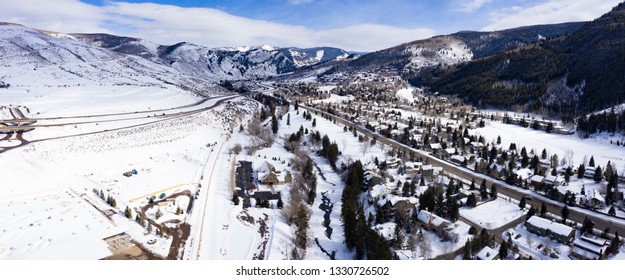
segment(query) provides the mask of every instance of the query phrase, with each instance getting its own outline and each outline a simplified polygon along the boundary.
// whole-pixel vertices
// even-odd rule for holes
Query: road
[[[17,131],[16,138],[22,142],[18,145],[7,147],[0,147],[0,153],[13,149],[24,146],[31,143],[60,139],[82,136],[121,130],[144,126],[165,121],[186,117],[207,111],[219,106],[226,101],[239,97],[239,95],[218,96],[217,98],[222,98],[211,105],[186,111],[172,113],[167,115],[135,117],[110,120],[104,120],[98,119],[82,122],[73,122],[60,124],[13,126],[0,126],[0,131],[6,131],[10,134],[15,131]],[[114,128],[75,134],[52,137],[32,140],[26,140],[22,137],[25,130],[31,130],[37,128],[60,126],[68,126],[80,124],[93,124],[116,121],[133,120],[137,120],[138,119],[142,119],[147,121],[142,123],[133,125],[127,125]],[[182,106],[185,107],[195,106],[205,102],[210,99],[204,99],[198,103]],[[80,116],[77,118],[98,118],[94,116]],[[132,113],[117,113],[118,115],[123,116]],[[105,114],[109,117],[117,114]]]
[[[200,256],[201,246],[202,241],[204,237],[204,223],[206,219],[206,211],[209,199],[209,195],[208,195],[212,181],[214,176],[214,172],[215,168],[218,164],[222,149],[224,147],[225,141],[222,141],[219,148],[214,155],[211,165],[210,173],[205,174],[204,170],[208,164],[213,152],[211,151],[203,168],[202,177],[208,182],[204,186],[200,191],[200,199],[201,203],[198,206],[201,212],[199,216],[199,221],[195,223],[196,227],[193,235],[191,241],[192,242],[191,259],[198,260]]]
[[[532,191],[508,184],[505,182],[485,175],[437,158],[422,150],[415,149],[387,138],[377,133],[372,132],[358,124],[309,106],[300,104],[300,107],[331,117],[339,123],[352,127],[371,138],[376,137],[379,142],[399,150],[414,152],[417,157],[421,157],[428,160],[428,163],[436,167],[442,167],[446,173],[451,173],[456,177],[467,182],[474,180],[479,183],[485,179],[488,185],[496,184],[499,193],[517,200],[526,195],[533,198],[526,202],[535,207],[539,212],[542,202],[546,204],[548,212],[560,217],[561,209],[565,204],[544,197]],[[580,223],[582,223],[587,215],[595,224],[595,228],[600,229],[610,228],[613,233],[616,229],[620,234],[625,233],[625,219],[614,217],[601,213],[578,207],[569,207],[569,215],[568,219]]]

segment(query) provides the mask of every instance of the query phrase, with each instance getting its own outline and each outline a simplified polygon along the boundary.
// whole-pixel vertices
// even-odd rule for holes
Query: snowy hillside
[[[42,86],[49,87],[73,87],[78,86],[123,85],[141,86],[165,88],[173,85],[196,92],[207,89],[211,86],[206,80],[182,75],[179,71],[153,62],[140,57],[124,55],[77,40],[72,36],[61,36],[55,33],[44,33],[24,26],[3,24],[0,28],[0,51],[3,55],[0,61],[0,81],[5,84],[9,84],[12,89],[20,88],[25,89]]]
[[[410,54],[410,62],[406,67],[417,70],[425,67],[429,67],[439,65],[452,65],[463,62],[469,61],[473,58],[473,54],[467,45],[461,40],[450,38],[444,38],[445,43],[441,45],[425,46],[421,45],[413,45],[404,50]]]
[[[266,45],[256,46],[210,48],[186,42],[182,42],[169,46],[160,45],[141,39],[102,34],[70,34],[82,41],[120,53],[143,57],[166,66],[170,66],[187,75],[214,80],[214,81],[264,78],[292,72],[299,68],[309,66],[331,60],[339,60],[347,57],[348,53],[340,49],[324,47],[304,49],[296,48],[280,48]]]

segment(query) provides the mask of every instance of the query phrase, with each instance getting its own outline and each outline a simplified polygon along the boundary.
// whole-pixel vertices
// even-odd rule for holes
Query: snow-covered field
[[[215,143],[222,142],[233,128],[240,109],[250,105],[249,101],[241,103],[243,99],[234,99],[239,105],[222,105],[211,110],[133,128],[111,131],[115,126],[94,128],[95,134],[36,142],[0,154],[0,175],[4,178],[0,190],[0,253],[2,259],[38,258],[43,259],[97,259],[109,256],[111,252],[103,238],[124,232],[157,255],[167,256],[172,240],[157,236],[156,232],[149,233],[134,221],[124,218],[123,213],[126,206],[136,210],[146,204],[146,198],[164,193],[168,195],[185,190],[195,192]],[[138,110],[162,109],[194,103],[200,100],[190,94],[156,88],[111,87],[92,92],[74,88],[42,92],[40,97],[15,94],[2,95],[1,101],[18,106],[27,103],[30,109],[48,117],[97,113],[115,113]],[[164,215],[157,221],[162,222],[175,219],[185,219],[187,214],[177,215],[175,206],[160,206]],[[93,193],[92,189],[101,190],[118,202],[114,209]],[[180,196],[173,202],[183,209],[189,202],[188,196]],[[121,174],[134,169],[138,171],[136,175],[126,177]],[[146,214],[152,217],[157,208],[150,208]],[[109,219],[101,211],[111,215]],[[110,95],[105,95],[108,88]]]
[[[487,229],[495,229],[511,222],[520,217],[525,215],[525,212],[520,209],[517,204],[513,203],[501,198],[498,198],[494,200],[485,203],[473,208],[464,208],[460,209],[460,215],[465,218]]]
[[[473,130],[472,133],[484,136],[487,141],[493,141],[501,135],[502,145],[507,148],[512,143],[516,143],[518,150],[524,146],[527,148],[528,152],[532,149],[539,154],[545,148],[549,154],[558,154],[559,158],[563,158],[567,150],[574,150],[574,162],[573,166],[577,166],[583,162],[584,158],[588,161],[592,155],[598,166],[604,167],[610,161],[615,164],[619,173],[625,171],[625,149],[620,149],[615,146],[600,140],[588,139],[582,139],[575,135],[567,135],[551,134],[529,128],[492,121],[487,121],[485,127]]]
[[[121,229],[99,212],[78,194],[67,187],[66,189],[26,198],[8,200],[4,199],[0,201],[0,259],[99,259],[111,255],[103,238],[119,233]]]
[[[313,103],[339,103],[346,102],[352,100],[354,100],[354,97],[350,95],[346,96],[343,96],[335,94],[330,94],[332,95],[328,98],[324,99],[314,100]]]

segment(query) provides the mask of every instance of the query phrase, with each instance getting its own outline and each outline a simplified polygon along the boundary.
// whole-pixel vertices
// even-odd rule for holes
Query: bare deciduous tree
[[[571,149],[567,149],[569,150],[566,150],[564,157],[569,165],[570,166],[574,166],[574,151]]]

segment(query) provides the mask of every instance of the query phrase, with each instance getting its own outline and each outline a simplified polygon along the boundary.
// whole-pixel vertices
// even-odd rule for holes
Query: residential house
[[[544,183],[544,177],[540,175],[532,175],[534,176],[530,177],[530,184],[535,187],[542,187]]]
[[[606,251],[609,246],[608,240],[595,236],[589,235],[585,233],[573,242],[573,246],[571,252],[571,256],[583,260],[600,260],[606,258]]]
[[[258,169],[257,172],[259,182],[266,185],[277,185],[287,183],[292,183],[292,176],[290,172],[286,170],[280,171],[276,170],[274,166],[266,161],[264,161]]]
[[[487,246],[486,246],[475,255],[478,260],[496,260],[500,259],[499,254],[498,252],[491,248]]]
[[[466,158],[464,156],[458,155],[453,155],[450,157],[450,161],[457,164],[462,165],[465,163]]]
[[[528,231],[541,236],[548,236],[557,240],[562,243],[567,244],[571,243],[575,237],[575,230],[572,228],[563,224],[557,223],[537,216],[533,216],[526,221],[525,225]]]
[[[456,154],[456,148],[448,148],[443,150],[442,149],[442,154],[444,158],[448,158]]]
[[[438,231],[439,230],[443,230],[448,227],[452,223],[426,210],[420,210],[417,216],[418,221],[428,230]]]

